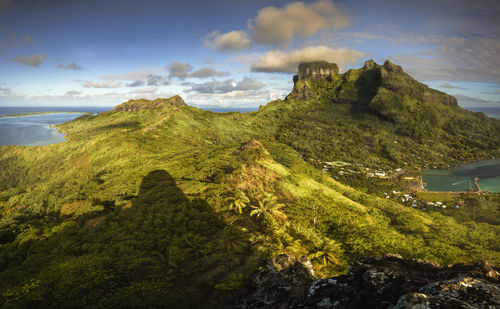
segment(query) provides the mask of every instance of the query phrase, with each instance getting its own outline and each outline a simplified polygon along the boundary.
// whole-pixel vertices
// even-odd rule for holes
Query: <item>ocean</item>
[[[59,106],[47,107],[43,106],[41,107],[32,106],[28,107],[0,107],[0,115],[6,115],[19,114],[41,112],[59,111],[76,112],[82,112],[99,113],[113,109],[113,106],[103,107],[65,107]]]
[[[480,108],[465,108],[468,110],[475,112],[482,112],[486,114],[488,116],[492,118],[495,118],[500,119],[500,107],[482,107]]]
[[[36,146],[48,145],[65,141],[64,134],[51,127],[53,125],[63,123],[74,119],[82,115],[81,113],[56,113],[52,114],[43,114],[22,116],[0,117],[0,146],[7,145]]]

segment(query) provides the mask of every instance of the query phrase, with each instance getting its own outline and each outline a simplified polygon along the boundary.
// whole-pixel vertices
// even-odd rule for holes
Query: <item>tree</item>
[[[231,251],[242,252],[249,246],[249,240],[250,236],[246,228],[236,227],[232,226],[225,229],[221,238],[220,239],[221,244],[225,247],[226,251],[231,252]]]
[[[340,253],[340,245],[333,240],[325,238],[320,245],[318,250],[314,253],[311,254],[307,257],[312,261],[320,261],[323,265],[323,267],[327,267],[327,263],[332,263],[336,265],[342,265],[342,263],[335,257],[335,253]]]
[[[278,218],[282,220],[286,220],[286,214],[280,210],[287,205],[281,203],[277,203],[277,199],[276,197],[266,193],[266,197],[263,199],[258,201],[258,206],[249,205],[254,209],[250,213],[251,216],[261,217],[268,219],[272,222],[275,222],[275,218]]]
[[[192,232],[188,233],[183,236],[185,246],[186,246],[188,250],[194,254],[197,258],[200,254],[201,253],[205,253],[203,252],[205,241],[205,237],[201,236],[202,235],[191,233]]]

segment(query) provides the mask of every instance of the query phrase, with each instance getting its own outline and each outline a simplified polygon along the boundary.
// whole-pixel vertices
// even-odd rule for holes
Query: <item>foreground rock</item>
[[[382,258],[368,258],[354,263],[346,275],[325,279],[315,279],[309,261],[304,258],[298,259],[282,254],[252,275],[246,285],[246,293],[238,307],[243,308],[387,308],[395,309],[412,308],[500,308],[500,276],[487,262],[471,264],[457,264],[445,267],[423,261],[408,260],[395,255],[388,255]]]

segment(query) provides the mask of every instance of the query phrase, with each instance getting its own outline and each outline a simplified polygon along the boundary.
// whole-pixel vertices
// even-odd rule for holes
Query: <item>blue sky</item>
[[[388,59],[400,65],[415,78],[433,87],[456,96],[463,107],[500,107],[500,5],[498,1],[437,0],[433,1],[321,1],[212,1],[46,0],[0,0],[0,106],[50,106],[61,105],[112,106],[132,98],[157,98],[179,94],[191,105],[256,106],[283,97],[291,91],[293,74],[299,61],[321,60],[338,63],[343,71],[361,66],[365,60],[373,58],[380,63]]]

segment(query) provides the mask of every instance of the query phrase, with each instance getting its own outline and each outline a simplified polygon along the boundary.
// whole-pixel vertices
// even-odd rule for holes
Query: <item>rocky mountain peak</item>
[[[393,63],[388,60],[386,60],[383,65],[383,68],[388,71],[391,72],[400,73],[404,73],[404,71],[402,67]]]
[[[366,60],[364,64],[363,69],[372,69],[377,67],[379,65],[372,59],[368,59],[370,60]]]

